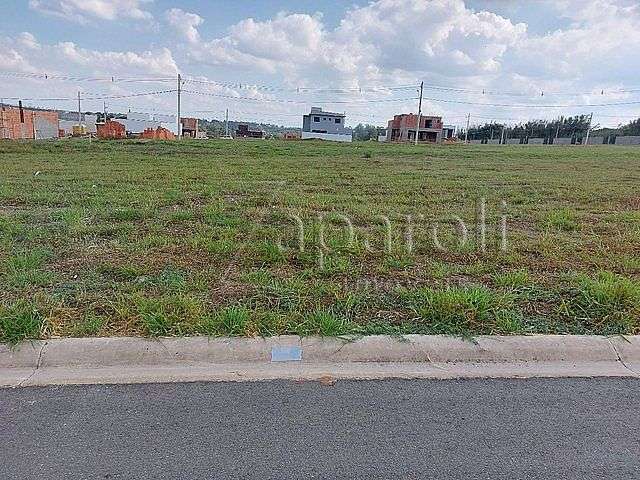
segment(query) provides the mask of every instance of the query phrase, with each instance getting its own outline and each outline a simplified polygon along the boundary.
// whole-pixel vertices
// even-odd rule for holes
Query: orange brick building
[[[0,138],[5,139],[47,139],[59,137],[59,123],[58,112],[39,110],[32,110],[19,107],[7,106],[4,105],[0,107]]]
[[[143,131],[140,137],[146,139],[167,140],[173,140],[176,138],[173,132],[165,128],[161,127],[157,127],[155,130],[152,128],[148,128]]]
[[[125,126],[118,122],[110,120],[103,124],[97,124],[97,135],[99,139],[122,139],[126,138]]]
[[[397,141],[402,142],[411,141],[415,141],[416,135],[416,127],[418,120],[417,115],[412,114],[407,114],[395,115],[393,119],[388,121],[387,134],[387,141]],[[440,143],[442,138],[442,133],[443,127],[442,118],[438,116],[432,116],[424,115],[420,117],[419,135],[417,139],[421,142],[427,142]]]

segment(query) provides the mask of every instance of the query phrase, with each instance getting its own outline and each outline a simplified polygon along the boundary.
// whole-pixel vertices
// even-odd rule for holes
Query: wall
[[[533,145],[543,145],[545,140],[545,138],[541,137],[534,137],[528,139],[528,144]]]
[[[352,142],[352,134],[326,134],[307,132],[302,131],[302,139],[319,139],[331,141],[344,142]]]
[[[126,133],[124,125],[123,125],[117,121],[108,121],[104,124],[97,125],[97,134],[98,138],[103,139],[121,139],[126,138]]]
[[[508,138],[510,139],[506,139],[505,143],[509,145],[517,145],[521,143],[521,140],[518,138]]]
[[[16,107],[0,107],[0,138],[13,139],[35,139],[58,138],[58,113],[51,111],[44,111],[23,109],[23,118],[21,123],[20,113],[20,109]]]
[[[166,140],[173,140],[177,137],[170,130],[160,127],[156,129],[147,129],[141,134],[141,138],[147,139]]]
[[[604,137],[600,136],[590,136],[588,140],[588,145],[602,145],[604,142]]]
[[[571,145],[572,138],[566,138],[560,137],[558,138],[554,138],[553,140],[553,144],[556,145]]]
[[[615,145],[640,145],[640,136],[618,136],[615,141]]]
[[[59,137],[59,128],[56,115],[55,119],[50,116],[41,115],[37,111],[34,118],[35,122],[35,139],[53,139]]]

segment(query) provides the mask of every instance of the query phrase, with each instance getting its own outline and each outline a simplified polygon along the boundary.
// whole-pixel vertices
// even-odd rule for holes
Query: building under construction
[[[28,139],[34,140],[59,138],[59,123],[58,112],[53,111],[29,109],[23,108],[21,104],[18,107],[5,105],[0,105],[0,139],[9,139],[13,140]]]
[[[418,131],[418,141],[423,142],[440,143],[442,139],[443,129],[442,117],[436,116],[420,116],[420,127],[416,129],[418,121],[418,116],[413,114],[402,114],[400,115],[395,115],[393,119],[388,121],[387,134],[387,141],[392,142],[415,141],[416,137],[416,131]]]
[[[198,125],[198,119],[196,118],[181,117],[180,121],[181,123],[182,136],[185,137],[198,138],[199,134]]]

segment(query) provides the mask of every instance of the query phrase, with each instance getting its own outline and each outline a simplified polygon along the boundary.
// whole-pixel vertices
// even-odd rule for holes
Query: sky
[[[182,74],[182,115],[221,119],[228,107],[230,119],[299,126],[311,106],[347,113],[347,124],[370,123],[382,126],[395,114],[418,112],[418,85],[424,81],[423,114],[442,115],[446,124],[465,125],[468,113],[472,124],[494,121],[511,124],[532,119],[551,119],[561,115],[594,114],[594,125],[615,126],[640,116],[640,3],[628,0],[412,0],[343,1],[279,0],[181,0],[4,0],[0,22],[0,98],[11,104],[22,98],[26,105],[75,110],[80,91],[83,111],[129,112],[175,113],[177,74]]]

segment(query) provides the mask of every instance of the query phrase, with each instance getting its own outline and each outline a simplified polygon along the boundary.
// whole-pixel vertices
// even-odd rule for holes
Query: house
[[[165,128],[161,127],[157,127],[155,130],[151,128],[145,130],[140,136],[140,137],[144,139],[165,140],[175,140],[176,136],[169,130]]]
[[[118,121],[108,120],[106,122],[97,125],[97,137],[101,139],[122,139],[126,138],[126,133],[125,126]]]
[[[301,137],[299,132],[293,131],[286,131],[281,135],[282,139],[287,140],[299,140]]]
[[[416,135],[416,127],[418,120],[418,116],[411,113],[407,114],[395,115],[393,119],[388,121],[387,136],[387,141],[402,142],[415,141]],[[418,141],[423,142],[440,143],[442,139],[443,129],[442,118],[437,116],[420,116],[420,125],[418,129]]]
[[[302,139],[319,139],[343,142],[352,142],[352,133],[351,129],[345,127],[345,114],[324,111],[318,107],[312,107],[309,114],[303,116]]]
[[[24,109],[21,104],[17,107],[6,105],[0,105],[0,139],[51,139],[59,137],[59,123],[58,112],[55,111]]]
[[[442,138],[445,139],[452,139],[456,137],[457,137],[457,127],[454,125],[444,125],[443,127],[442,134]]]
[[[265,132],[261,130],[257,131],[249,130],[249,126],[245,124],[240,124],[237,128],[235,133],[237,138],[258,138],[260,139],[265,138]]]
[[[193,118],[181,117],[180,121],[181,121],[182,136],[185,137],[198,138],[198,118]]]

